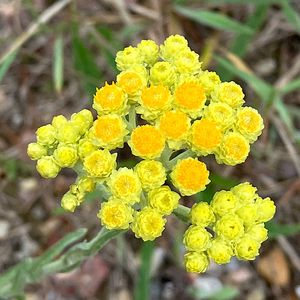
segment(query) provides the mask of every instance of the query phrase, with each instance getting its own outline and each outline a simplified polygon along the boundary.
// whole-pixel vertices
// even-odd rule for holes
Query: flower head
[[[195,225],[191,225],[185,233],[184,235],[183,242],[186,248],[190,251],[196,251],[201,252],[206,250],[209,248],[211,239],[211,235],[204,227]]]
[[[31,160],[37,160],[47,155],[47,148],[44,146],[38,143],[29,143],[27,149],[27,153]]]
[[[154,41],[150,40],[142,40],[137,46],[137,48],[139,51],[144,63],[149,66],[151,66],[156,62],[157,62],[159,55],[159,47]]]
[[[235,253],[238,259],[245,260],[253,260],[259,253],[260,243],[253,239],[249,237],[245,236],[246,237],[242,237],[238,242],[235,247]]]
[[[45,178],[54,178],[57,176],[61,169],[52,156],[43,156],[43,157],[37,160],[37,163],[36,168],[40,175]]]
[[[124,49],[124,50],[117,52],[115,62],[116,60],[117,68],[121,71],[126,70],[130,68],[136,64],[140,64],[142,63],[142,59],[141,54],[139,49],[135,47],[130,46],[125,48]]]
[[[229,244],[224,239],[220,238],[216,238],[211,241],[210,249],[209,247],[208,251],[209,257],[210,257],[218,264],[224,264],[229,263],[234,253],[233,250]]]
[[[156,62],[150,70],[150,82],[154,85],[158,85],[160,84],[168,86],[172,85],[175,81],[176,79],[176,75],[174,67],[170,63],[166,62]]]
[[[74,146],[68,145],[59,145],[55,150],[53,154],[53,156],[55,160],[60,167],[73,167],[77,161],[78,159],[77,150]]]
[[[206,227],[214,223],[215,221],[215,216],[213,211],[211,207],[208,203],[204,202],[200,202],[193,205],[190,211],[190,219],[192,224],[201,226]]]
[[[184,256],[184,261],[185,267],[188,272],[197,273],[204,273],[207,269],[209,265],[209,261],[207,256],[205,253],[201,253],[192,251],[193,252],[187,252]]]
[[[242,219],[240,219],[237,215],[233,214],[227,214],[221,218],[216,222],[215,229],[216,234],[221,237],[228,240],[236,240],[242,236],[243,236],[244,232],[244,228]]]

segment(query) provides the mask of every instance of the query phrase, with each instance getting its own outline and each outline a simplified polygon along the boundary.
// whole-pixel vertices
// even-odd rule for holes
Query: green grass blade
[[[294,224],[280,224],[274,221],[270,221],[266,223],[266,228],[267,228],[269,233],[268,234],[270,239],[273,239],[281,235],[288,236],[298,234],[300,233],[300,223]]]
[[[287,20],[294,28],[299,34],[300,32],[300,15],[298,14],[296,9],[292,7],[288,0],[282,0],[281,3],[283,13],[285,16]]]
[[[284,95],[294,91],[298,89],[300,89],[300,78],[297,78],[293,80],[280,89],[279,92],[282,94],[280,95]]]
[[[294,132],[293,120],[292,119],[291,115],[283,101],[283,100],[279,95],[275,95],[274,101],[274,105],[281,119],[285,124],[290,131],[290,132]]]
[[[63,77],[64,61],[63,44],[63,40],[61,36],[60,36],[58,37],[57,37],[54,44],[53,59],[53,77],[54,87],[56,92],[60,93],[62,88],[63,82]]]
[[[263,3],[266,4],[279,4],[283,1],[281,0],[251,0],[251,2],[248,1],[250,0],[209,0],[209,4],[217,5],[232,4],[247,4],[258,5]]]
[[[150,274],[152,258],[154,247],[154,242],[152,241],[148,241],[143,243],[141,251],[141,264],[135,288],[135,295],[134,300],[146,300],[150,299],[150,291],[149,287],[150,283]]]
[[[218,29],[233,32],[235,33],[252,34],[253,30],[249,27],[238,22],[222,14],[204,10],[198,10],[181,6],[175,5],[174,7],[176,12],[190,19],[202,24]]]
[[[11,65],[14,61],[16,57],[17,52],[14,52],[8,56],[1,65],[0,68],[0,82],[1,82],[9,68],[10,68]]]

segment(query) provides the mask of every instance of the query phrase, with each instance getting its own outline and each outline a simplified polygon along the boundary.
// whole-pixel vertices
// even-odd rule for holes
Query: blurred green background
[[[154,243],[142,243],[128,233],[110,242],[100,253],[88,259],[74,271],[38,278],[29,260],[19,268],[15,288],[21,288],[25,282],[38,281],[25,286],[25,299],[107,299],[112,300],[183,299],[242,299],[250,300],[273,299],[300,299],[300,145],[300,1],[276,0],[212,0],[208,1],[134,0],[58,0],[0,0],[0,274],[26,258],[40,255],[68,233],[82,227],[89,229],[86,235],[88,240],[96,235],[100,226],[96,214],[100,198],[96,192],[90,195],[87,202],[74,214],[64,213],[60,207],[60,199],[75,178],[75,174],[65,169],[55,180],[46,180],[39,177],[32,162],[26,156],[26,145],[34,140],[36,128],[51,121],[54,115],[63,114],[67,116],[84,108],[90,108],[95,88],[114,80],[117,71],[114,60],[116,52],[129,45],[135,45],[142,39],[152,39],[159,43],[171,34],[183,34],[188,40],[191,48],[200,55],[205,69],[217,71],[223,81],[234,80],[243,86],[247,104],[257,108],[264,117],[265,128],[261,138],[251,147],[251,154],[245,163],[235,167],[219,166],[210,157],[206,161],[212,174],[212,182],[206,190],[192,198],[185,197],[182,202],[189,206],[195,201],[209,201],[216,190],[227,189],[240,182],[247,180],[257,186],[260,196],[269,196],[277,203],[276,219],[268,224],[271,239],[263,244],[260,258],[252,262],[233,261],[225,266],[212,265],[206,274],[199,276],[187,274],[182,266],[183,247],[181,241],[185,225],[171,217],[163,236]],[[51,254],[52,260],[65,248],[84,236],[80,230]],[[122,166],[132,166],[132,159],[125,152]]]

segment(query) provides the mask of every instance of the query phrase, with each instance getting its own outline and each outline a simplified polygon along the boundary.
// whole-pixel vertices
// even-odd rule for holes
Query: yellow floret
[[[78,200],[76,196],[69,191],[63,196],[61,200],[61,204],[62,208],[68,211],[73,212],[75,211],[75,209],[78,205]]]
[[[176,192],[171,191],[171,189],[167,186],[161,186],[163,187],[156,188],[152,190],[148,193],[148,199],[150,206],[158,210],[161,214],[166,215],[167,215],[171,214],[173,210],[177,208],[180,197]]]
[[[38,143],[29,143],[27,149],[27,153],[31,160],[37,160],[47,155],[47,148],[44,146]]]
[[[55,129],[51,124],[47,124],[47,125],[42,126],[37,129],[36,134],[38,144],[43,145],[47,147],[49,147],[53,146],[54,143],[55,145],[56,139],[56,133]]]
[[[237,215],[233,214],[228,214],[220,218],[216,223],[215,228],[214,230],[217,235],[218,236],[222,237],[227,240],[231,241],[232,240],[236,240],[243,236],[244,232],[244,229],[243,222]]]
[[[215,216],[213,211],[210,205],[206,202],[201,202],[193,205],[190,211],[190,219],[192,224],[201,226],[206,227],[214,223],[215,221]]]
[[[214,213],[221,217],[229,213],[234,212],[237,207],[238,203],[238,199],[231,191],[227,191],[223,190],[222,191],[216,192],[213,197],[211,204],[212,210],[213,208]]]
[[[198,156],[202,155],[204,156],[213,153],[217,149],[220,144],[222,139],[222,135],[221,131],[215,122],[211,120],[206,119],[202,119],[196,121],[192,124],[188,141],[190,145],[192,150],[197,153]]]
[[[212,120],[220,127],[222,131],[224,131],[231,127],[235,121],[235,113],[234,109],[227,104],[225,103],[220,102],[216,103],[212,102],[205,108],[204,113],[204,117],[208,119]]]
[[[258,257],[259,253],[259,249],[261,244],[255,240],[249,237],[245,236],[246,237],[242,237],[238,242],[235,247],[235,253],[238,259],[245,260],[254,260],[257,255]]]
[[[86,109],[84,109],[77,113],[74,113],[71,117],[71,123],[79,128],[80,134],[82,135],[86,133],[88,129],[92,126],[93,122],[93,117],[92,112]]]
[[[93,126],[91,130],[90,136],[95,144],[101,147],[109,150],[117,148],[122,148],[124,143],[124,137],[127,135],[128,131],[126,128],[126,124],[122,117],[118,115],[114,114],[105,115],[101,116],[95,121]]]
[[[182,36],[178,35],[170,35],[164,42],[164,44],[160,46],[161,56],[164,60],[169,61],[173,61],[176,56],[177,58],[180,54],[182,52],[189,49],[187,40]]]
[[[160,130],[164,135],[166,137],[169,148],[177,150],[183,147],[186,142],[187,137],[190,126],[190,120],[188,116],[184,113],[180,111],[172,110],[173,111],[168,111],[164,113],[159,120],[158,126]]]
[[[237,114],[236,129],[251,143],[255,142],[262,131],[264,127],[263,120],[261,116],[258,112],[258,111],[250,107],[243,107],[238,110]]]
[[[122,230],[127,229],[129,228],[129,224],[133,221],[133,209],[122,201],[118,199],[111,197],[108,201],[103,203],[100,210],[97,215],[97,217],[101,220],[101,224],[110,230]]]
[[[61,130],[68,122],[68,121],[63,115],[59,115],[54,117],[53,117],[52,121],[52,125],[55,129],[57,132],[57,130]]]
[[[59,173],[61,168],[57,164],[52,156],[43,156],[41,159],[37,160],[37,163],[36,168],[40,175],[45,178],[55,178],[58,174]]]
[[[244,225],[248,227],[253,225],[257,222],[258,214],[257,205],[253,204],[248,204],[239,208],[236,212],[236,213],[243,221]]]
[[[150,70],[150,81],[153,85],[157,85],[161,84],[163,85],[170,86],[174,83],[176,79],[176,75],[174,67],[169,63],[167,62],[156,62]]]
[[[193,51],[189,49],[182,51],[179,55],[174,58],[174,66],[176,67],[176,71],[182,74],[196,74],[200,72],[201,70],[201,64],[199,61],[199,55]]]
[[[234,108],[237,108],[243,105],[244,101],[244,94],[241,87],[237,84],[235,82],[231,81],[232,82],[223,82],[218,85],[215,89],[212,95],[212,100],[216,102],[220,101],[221,102],[227,103],[229,105]]]
[[[73,167],[76,163],[78,159],[77,151],[75,147],[71,145],[62,145],[64,144],[60,145],[55,150],[53,154],[53,156],[58,165],[63,168],[64,167]]]
[[[268,197],[264,199],[263,199],[260,197],[259,196],[256,200],[255,205],[256,203],[258,213],[258,217],[257,221],[260,223],[262,222],[266,222],[272,219],[275,214],[276,210],[276,207],[273,201]]]
[[[146,65],[151,66],[155,63],[157,62],[159,54],[159,46],[152,40],[142,40],[137,46],[137,48],[140,52],[141,58],[142,56],[143,61]]]
[[[187,252],[184,256],[184,261],[185,267],[188,272],[199,273],[204,273],[207,269],[209,265],[209,261],[207,256],[205,253],[193,252]]]
[[[159,130],[153,126],[149,125],[142,125],[144,126],[139,126],[132,131],[131,138],[128,143],[132,151],[133,155],[138,156],[145,159],[151,159],[156,158],[160,156],[164,148],[165,144],[165,139]]]
[[[97,146],[88,138],[84,138],[80,140],[78,144],[78,154],[81,160],[82,160],[90,154],[96,150],[97,150]]]
[[[265,228],[263,223],[261,224],[254,225],[247,229],[246,234],[248,236],[260,243],[264,242],[268,237],[268,230]]]
[[[176,188],[180,191],[181,195],[187,195],[187,196],[195,194],[205,189],[207,184],[210,182],[209,178],[209,172],[206,167],[204,163],[192,158],[186,158],[188,159],[178,160],[178,161],[170,175],[173,183]]]
[[[142,238],[144,241],[153,240],[160,236],[161,236],[163,230],[165,225],[166,221],[160,213],[155,209],[148,207],[144,207],[139,213],[138,211],[134,217],[134,220],[131,226],[131,228],[137,238]]]
[[[203,85],[194,81],[186,82],[181,84],[175,89],[174,96],[174,105],[180,110],[188,114],[192,118],[194,119],[202,115],[202,114],[206,99],[205,91]]]
[[[143,57],[142,57],[139,49],[135,47],[130,46],[125,48],[123,49],[125,50],[119,51],[117,52],[115,60],[117,65],[118,70],[122,71],[126,70],[130,68],[134,65],[137,64],[141,64],[143,60]]]
[[[146,191],[148,191],[152,189],[157,188],[163,185],[166,179],[166,171],[162,163],[158,161],[152,160],[143,160],[135,166],[135,170],[137,174],[138,175],[142,185],[142,188]]]
[[[230,245],[229,243],[228,243],[224,240],[220,238],[216,238],[211,241],[210,249],[209,247],[208,251],[208,255],[218,264],[225,264],[230,262],[231,258],[234,255],[233,250]]]
[[[199,83],[204,87],[205,92],[207,96],[211,96],[211,95],[217,85],[218,86],[221,82],[220,78],[215,72],[211,72],[206,70],[207,71],[202,72],[198,78]]]
[[[188,250],[191,251],[196,251],[201,252],[207,250],[209,247],[212,236],[205,228],[201,226],[192,225],[185,231],[183,239],[183,243]]]
[[[113,171],[107,183],[113,196],[122,200],[124,203],[132,205],[135,203],[140,201],[140,195],[142,190],[141,185],[139,178],[135,172],[131,169],[125,168],[121,168],[116,171]]]
[[[106,83],[104,87],[101,88],[96,90],[96,94],[94,96],[94,100],[93,107],[97,112],[99,115],[110,114],[110,113],[123,114],[126,112],[127,108],[127,97],[123,90],[119,87],[113,83],[112,84],[108,84]]]
[[[239,199],[241,204],[253,203],[256,195],[257,188],[253,186],[248,182],[245,182],[233,187],[231,190]]]
[[[151,86],[143,89],[141,94],[140,101],[141,106],[137,107],[136,112],[142,114],[142,118],[146,120],[151,121],[155,119],[171,107],[171,94],[168,87],[161,85],[155,86]]]
[[[76,126],[71,122],[70,121],[65,124],[64,125],[63,127],[56,129],[57,140],[61,143],[68,144],[75,144],[79,140],[81,136],[79,127]]]
[[[231,132],[229,133],[224,135],[220,146],[219,149],[218,153],[216,153],[216,159],[218,163],[222,163],[233,166],[234,165],[239,164],[245,161],[248,156],[250,149],[250,147],[248,141],[240,134],[235,132]]]
[[[89,175],[94,177],[98,177],[99,180],[102,180],[108,177],[116,166],[116,160],[117,154],[112,154],[106,149],[104,150],[97,150],[93,152],[84,159],[83,164],[84,168],[88,173]]]

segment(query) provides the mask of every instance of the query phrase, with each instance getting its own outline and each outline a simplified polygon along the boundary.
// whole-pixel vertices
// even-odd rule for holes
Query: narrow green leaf
[[[150,287],[149,289],[150,281],[150,272],[151,268],[152,258],[154,247],[154,241],[147,241],[142,244],[141,255],[141,264],[140,268],[139,273],[135,287],[135,295],[134,300],[146,300],[150,299]]]
[[[286,106],[284,103],[283,99],[278,95],[275,95],[274,101],[274,105],[281,119],[285,124],[290,131],[290,132],[294,132],[293,120],[292,119],[291,115]]]
[[[294,28],[299,34],[300,32],[300,16],[297,12],[296,8],[293,8],[291,4],[286,0],[282,0],[281,2],[283,14],[284,14],[287,20]]]
[[[204,10],[198,10],[181,6],[175,5],[175,10],[180,14],[190,19],[200,23],[217,29],[224,30],[236,33],[251,34],[253,33],[253,30],[249,27],[238,22],[222,14]]]
[[[280,89],[279,92],[280,92],[282,96],[283,95],[290,93],[298,89],[300,89],[300,78],[297,78],[293,80]]]
[[[220,175],[215,174],[211,174],[210,177],[212,183],[220,188],[225,189],[229,189],[238,184],[238,180],[233,179],[229,177],[225,177]]]
[[[249,4],[258,5],[263,3],[266,4],[279,4],[283,1],[281,0],[251,0],[251,2],[248,1],[250,0],[209,0],[209,4],[217,5],[230,4]]]
[[[9,68],[10,68],[11,65],[14,61],[16,57],[17,52],[14,52],[8,56],[1,65],[0,68],[0,82],[1,82]]]
[[[267,228],[269,233],[268,234],[270,239],[273,239],[281,235],[288,236],[298,234],[300,233],[300,223],[294,224],[281,224],[277,223],[274,221],[270,221],[266,223],[266,228]]]
[[[53,55],[53,75],[54,87],[56,92],[60,93],[62,88],[63,82],[63,77],[64,61],[63,44],[63,40],[61,36],[60,36],[58,37],[57,37],[54,44]]]

